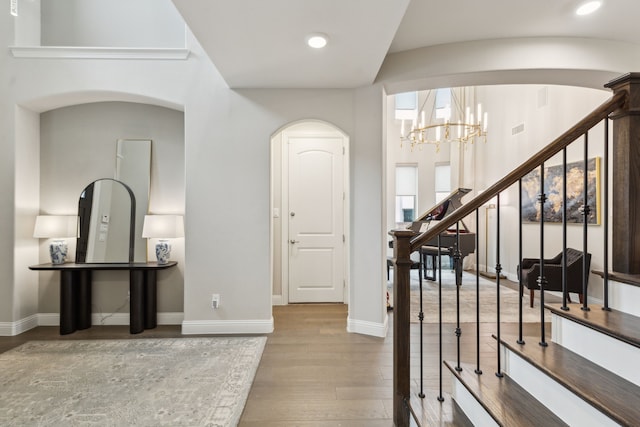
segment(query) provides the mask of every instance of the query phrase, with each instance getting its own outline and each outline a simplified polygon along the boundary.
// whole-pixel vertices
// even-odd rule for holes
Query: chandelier
[[[436,152],[439,152],[441,144],[450,142],[469,143],[473,144],[478,138],[486,142],[488,118],[487,112],[483,112],[481,104],[472,109],[465,101],[472,88],[460,88],[456,89],[437,89],[432,105],[428,103],[433,91],[429,91],[419,110],[414,110],[416,114],[412,120],[402,120],[400,132],[401,148],[404,143],[408,143],[412,149],[423,144],[432,144],[436,146]],[[430,107],[430,121],[426,122],[426,113]],[[443,103],[439,98],[443,98],[451,102]],[[408,128],[406,122],[411,122]]]

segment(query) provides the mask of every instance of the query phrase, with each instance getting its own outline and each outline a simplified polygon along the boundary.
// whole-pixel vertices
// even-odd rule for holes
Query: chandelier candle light
[[[432,119],[431,123],[426,123],[425,110],[421,109],[419,122],[417,116],[411,121],[411,126],[407,131],[405,121],[402,119],[400,132],[401,144],[405,142],[409,143],[412,151],[416,145],[427,144],[436,144],[436,151],[439,151],[441,142],[475,143],[476,138],[482,138],[486,142],[488,119],[488,113],[482,111],[482,105],[478,103],[475,112],[468,105],[464,109],[464,116],[461,108],[456,109],[456,117],[452,120],[451,114],[452,110],[450,104],[442,108],[437,108],[434,102],[433,115],[438,117]],[[455,100],[453,90],[451,90],[451,98]]]

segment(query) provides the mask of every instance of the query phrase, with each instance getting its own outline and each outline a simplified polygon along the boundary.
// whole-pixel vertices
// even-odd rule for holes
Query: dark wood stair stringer
[[[539,346],[537,337],[527,337],[523,339],[531,344],[517,344],[517,337],[502,337],[501,343],[529,363],[619,424],[625,426],[637,426],[640,419],[640,387],[592,362],[576,353],[550,341],[547,347]]]
[[[563,421],[514,381],[506,375],[499,379],[493,372],[478,375],[474,371],[475,367],[468,364],[461,364],[462,371],[456,371],[454,362],[444,361],[446,366],[499,425],[512,427],[567,426]]]

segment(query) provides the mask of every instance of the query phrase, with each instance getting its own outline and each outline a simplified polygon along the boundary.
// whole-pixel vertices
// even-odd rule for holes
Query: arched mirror
[[[79,236],[77,240],[76,257],[76,263],[117,263],[134,262],[135,221],[136,204],[134,193],[125,183],[112,179],[99,179],[88,185],[81,193],[78,205],[79,227]]]

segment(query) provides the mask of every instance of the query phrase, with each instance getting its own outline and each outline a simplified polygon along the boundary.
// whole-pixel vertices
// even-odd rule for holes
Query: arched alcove
[[[38,208],[36,213],[53,214],[75,214],[79,195],[83,187],[97,179],[115,177],[116,146],[118,139],[134,139],[151,140],[150,187],[148,213],[183,213],[185,208],[184,125],[184,114],[181,108],[167,108],[175,104],[166,101],[126,94],[83,92],[44,97],[27,103],[35,109],[20,108],[16,122],[18,128],[36,128],[38,132],[28,132],[29,144],[39,154],[30,162],[16,164],[16,175],[36,174],[39,179],[33,190],[32,201]],[[125,286],[116,273],[103,272],[95,284],[105,283],[109,286],[97,286],[94,297],[102,313],[112,313],[122,304],[121,295],[126,295],[126,290],[118,291],[118,287]],[[181,272],[167,278],[171,285],[159,287],[166,305],[161,311],[176,313],[182,313],[184,282]],[[38,299],[38,312],[57,312],[56,277],[40,274],[40,289]],[[183,265],[184,249],[180,240],[174,247],[174,259]],[[28,262],[34,264],[47,257],[42,246],[37,260]],[[75,252],[75,242],[70,242],[70,250]],[[72,103],[79,100],[92,102],[76,104]]]

